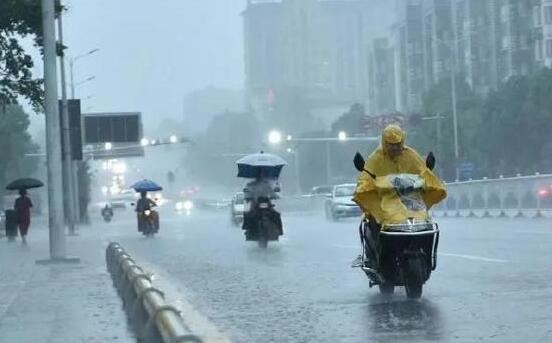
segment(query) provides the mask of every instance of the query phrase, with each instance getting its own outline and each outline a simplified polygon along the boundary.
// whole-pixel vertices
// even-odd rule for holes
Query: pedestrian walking
[[[15,200],[14,208],[17,214],[19,229],[23,244],[26,244],[26,238],[30,224],[31,218],[31,211],[30,211],[33,206],[31,201],[27,194],[26,189],[20,189],[19,191],[20,197]]]

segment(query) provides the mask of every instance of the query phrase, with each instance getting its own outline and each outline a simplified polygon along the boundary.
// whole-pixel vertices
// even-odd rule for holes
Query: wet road
[[[236,342],[544,342],[552,342],[552,224],[550,220],[478,219],[440,219],[441,237],[439,265],[424,289],[423,299],[409,302],[401,288],[391,300],[379,296],[377,288],[369,289],[367,277],[359,270],[350,268],[350,262],[359,253],[357,223],[354,219],[331,224],[320,215],[285,215],[285,237],[265,250],[244,241],[241,230],[231,226],[227,213],[195,213],[188,217],[162,212],[162,232],[152,240],[138,237],[132,218],[121,218],[120,214],[112,224],[99,227],[109,232],[112,239],[120,242],[136,257],[170,276],[171,280],[186,289],[186,297],[223,332]]]

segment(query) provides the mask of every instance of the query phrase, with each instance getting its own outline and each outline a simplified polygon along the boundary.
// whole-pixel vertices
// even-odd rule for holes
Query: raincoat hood
[[[389,125],[382,131],[381,143],[381,147],[387,154],[386,147],[387,144],[401,144],[404,148],[406,139],[406,133],[397,125]]]

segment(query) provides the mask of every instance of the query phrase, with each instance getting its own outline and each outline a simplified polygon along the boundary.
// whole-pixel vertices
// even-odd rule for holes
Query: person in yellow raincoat
[[[427,211],[446,197],[446,190],[444,185],[434,173],[427,167],[425,162],[415,150],[406,145],[406,134],[398,125],[389,125],[382,132],[381,144],[367,159],[364,167],[365,171],[359,174],[357,186],[353,199],[362,209],[365,217],[369,220],[371,231],[384,230],[386,225],[404,222],[407,218],[427,219],[428,215]],[[414,212],[408,209],[401,201],[395,192],[382,192],[381,190],[389,186],[388,176],[394,174],[414,174],[420,176],[424,183],[421,196],[427,210]]]

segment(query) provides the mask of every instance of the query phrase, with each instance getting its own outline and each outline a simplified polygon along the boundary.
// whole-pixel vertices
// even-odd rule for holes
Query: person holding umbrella
[[[19,190],[20,197],[16,199],[14,204],[14,208],[17,214],[19,226],[20,235],[23,243],[26,244],[26,237],[30,225],[31,217],[31,209],[33,206],[32,202],[27,195],[27,190],[23,188]]]
[[[20,197],[16,199],[14,205],[15,215],[18,225],[23,244],[26,244],[26,238],[31,220],[31,209],[33,206],[32,202],[27,195],[27,189],[42,187],[43,183],[39,180],[28,178],[22,178],[14,181],[7,185],[5,189],[12,190],[18,190]]]
[[[138,182],[131,186],[136,192],[140,193],[140,199],[137,201],[135,211],[137,212],[138,226],[138,231],[148,236],[159,231],[159,214],[151,209],[158,205],[147,196],[147,192],[154,191],[161,191],[163,188],[150,180],[145,179]],[[153,232],[145,225],[147,224],[153,225]]]

